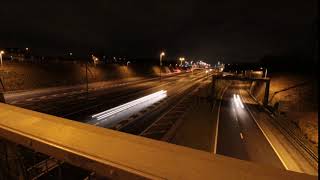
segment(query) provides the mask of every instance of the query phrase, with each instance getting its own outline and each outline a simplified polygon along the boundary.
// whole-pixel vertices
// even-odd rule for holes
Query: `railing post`
[[[24,179],[26,178],[26,174],[24,172],[24,168],[22,163],[19,159],[20,154],[19,151],[18,153],[19,149],[16,144],[8,141],[4,139],[0,139],[0,145],[2,145],[2,147],[0,149],[0,172],[1,176],[3,174],[8,177],[10,177],[7,179]]]

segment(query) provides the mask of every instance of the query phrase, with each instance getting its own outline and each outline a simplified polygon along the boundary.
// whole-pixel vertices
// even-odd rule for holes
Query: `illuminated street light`
[[[1,66],[2,68],[3,64],[2,56],[4,53],[4,51],[0,51],[0,56]]]
[[[181,64],[182,66],[182,62],[186,59],[184,57],[180,57],[179,59],[181,62],[180,66]]]
[[[166,53],[162,52],[160,54],[160,82],[162,78],[161,74],[162,60],[163,56],[165,56],[165,54]]]
[[[265,74],[265,79],[267,76],[267,69],[266,67]]]
[[[263,70],[264,68],[262,67],[260,67],[261,71],[262,69],[262,73],[264,73],[264,78],[268,77],[267,76],[267,68],[265,68],[265,70],[265,72],[263,72],[264,70]]]
[[[165,54],[164,52],[161,52],[160,57],[160,66],[162,66],[162,57],[166,55]]]
[[[94,64],[97,64],[99,60],[96,56],[92,55],[92,59],[94,62]]]

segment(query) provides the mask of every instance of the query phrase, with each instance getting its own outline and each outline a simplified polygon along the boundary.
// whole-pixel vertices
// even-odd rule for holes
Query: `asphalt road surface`
[[[257,163],[268,165],[284,169],[284,167],[279,158],[266,138],[250,115],[246,108],[242,108],[235,100],[234,95],[240,95],[239,90],[240,86],[237,84],[232,84],[225,92],[221,103],[220,112],[219,125],[218,129],[217,150],[217,154],[225,155],[239,159],[251,161]]]
[[[193,83],[196,78],[205,76],[205,71],[199,70],[193,73],[184,73],[176,74],[171,76],[163,77],[161,83],[159,78],[148,78],[132,81],[109,84],[98,83],[90,86],[89,93],[88,95],[84,86],[67,87],[57,87],[42,91],[32,91],[6,95],[6,102],[13,105],[61,117],[69,118],[70,119],[84,122],[88,121],[88,116],[111,108],[161,90],[167,90],[168,96],[174,95],[178,90],[187,85]]]

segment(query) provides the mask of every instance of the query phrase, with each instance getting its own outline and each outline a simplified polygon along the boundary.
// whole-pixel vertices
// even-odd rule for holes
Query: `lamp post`
[[[2,55],[4,54],[4,51],[0,51],[0,56],[1,68],[3,65]]]
[[[268,77],[267,76],[267,69],[266,67],[264,72],[263,68],[264,69],[263,67],[260,67],[260,68],[262,71],[263,75],[262,76],[264,75],[264,78]]]
[[[88,101],[88,97],[89,93],[88,90],[89,92],[88,83],[88,61],[86,61],[86,97]]]
[[[180,57],[179,60],[181,61],[180,66],[182,66],[182,62],[186,59],[184,57]]]
[[[160,82],[162,80],[161,71],[162,63],[162,59],[164,55],[165,57],[165,53],[163,52],[161,52],[160,57]]]
[[[264,78],[268,77],[267,76],[267,67],[265,70],[265,77]]]

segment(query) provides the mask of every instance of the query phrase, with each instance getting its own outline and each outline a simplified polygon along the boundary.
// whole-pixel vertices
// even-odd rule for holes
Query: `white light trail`
[[[244,106],[241,99],[239,98],[241,97],[237,94],[238,95],[234,94],[233,95],[234,101],[235,103],[237,108],[241,107],[243,110]]]
[[[239,106],[239,105],[236,95],[235,94],[233,95],[234,101],[235,102],[237,109]]]
[[[100,120],[106,118],[107,118],[120,112],[130,108],[141,103],[148,101],[155,98],[161,98],[161,99],[165,97],[167,92],[168,91],[162,90],[157,92],[143,97],[130,102],[124,104],[113,108],[102,112],[91,116],[93,117],[91,118],[97,118],[95,119]]]
[[[240,98],[240,97],[237,93],[237,98],[240,106],[243,110],[244,106],[241,99]]]

